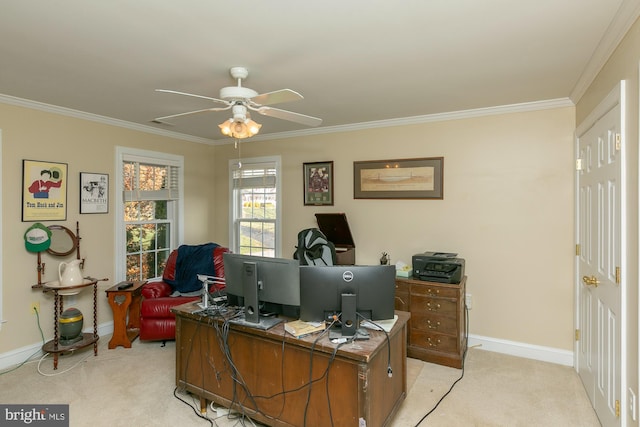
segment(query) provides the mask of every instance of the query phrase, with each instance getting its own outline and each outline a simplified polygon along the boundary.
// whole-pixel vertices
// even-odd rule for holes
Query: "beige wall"
[[[574,108],[568,107],[540,111],[515,113],[402,127],[367,130],[278,140],[241,143],[242,158],[280,154],[283,161],[283,257],[291,257],[299,230],[315,225],[315,212],[346,212],[356,245],[356,263],[376,264],[383,250],[390,254],[393,263],[400,260],[410,264],[412,255],[429,250],[457,252],[466,259],[468,290],[473,296],[473,307],[470,313],[470,330],[472,334],[572,351],[573,341],[573,152]],[[444,200],[353,200],[353,162],[358,160],[444,156]],[[303,206],[302,163],[317,161],[334,161],[335,205],[331,207]],[[239,155],[232,145],[216,147],[216,175],[215,236],[226,234],[228,217],[228,160]]]
[[[358,264],[376,264],[382,251],[390,253],[393,262],[400,260],[410,264],[412,254],[430,250],[459,252],[467,261],[468,290],[473,296],[470,332],[477,335],[572,351],[573,311],[572,267],[573,259],[573,150],[574,108],[564,108],[514,113],[391,128],[375,129],[270,141],[242,142],[243,157],[281,154],[283,159],[283,256],[291,257],[299,230],[315,225],[314,212],[346,212],[354,235]],[[85,274],[112,279],[101,291],[113,282],[113,212],[106,215],[79,215],[76,194],[78,171],[109,172],[113,182],[114,146],[120,145],[185,155],[186,213],[185,244],[211,240],[228,245],[228,160],[238,155],[233,145],[211,147],[19,107],[0,105],[0,127],[3,131],[3,286],[3,315],[7,321],[0,332],[0,354],[39,342],[39,333],[29,309],[30,301],[41,300],[41,321],[46,337],[52,336],[52,298],[30,288],[36,280],[36,257],[24,249],[23,233],[30,224],[20,222],[20,183],[22,158],[69,163],[68,227],[81,221],[82,253],[87,259]],[[353,200],[353,161],[444,156],[444,200]],[[304,207],[302,201],[302,162],[334,160],[335,207]],[[111,313],[101,292],[98,323],[110,322]],[[58,260],[48,258],[45,280],[54,280]],[[77,306],[88,314],[88,302],[80,297]],[[112,185],[109,197],[116,197]]]
[[[113,201],[117,194],[113,185],[114,179],[115,146],[119,145],[183,155],[185,159],[185,197],[186,213],[184,242],[191,243],[214,239],[212,221],[211,201],[216,196],[211,184],[214,150],[212,146],[187,142],[98,123],[25,108],[0,104],[0,128],[2,132],[2,161],[3,293],[2,298],[4,323],[0,331],[0,354],[38,343],[41,339],[35,316],[30,313],[30,302],[40,302],[40,322],[46,339],[53,337],[53,305],[51,295],[30,288],[37,282],[36,255],[25,250],[23,234],[32,223],[21,223],[21,189],[22,159],[68,163],[67,221],[49,222],[44,224],[62,224],[75,231],[76,220],[80,222],[81,256],[86,258],[84,274],[99,278],[109,278],[109,282],[100,282],[98,298],[98,324],[113,321],[104,290],[114,284],[114,222]],[[79,214],[79,175],[80,171],[108,173],[111,179],[110,196],[110,210],[108,214]],[[91,326],[91,300],[89,290],[78,296],[75,305],[85,314],[85,326]],[[42,260],[46,263],[43,281],[56,280],[59,260],[45,253]]]
[[[627,387],[633,389],[637,395],[639,386],[638,317],[639,298],[638,291],[639,276],[638,267],[638,162],[639,96],[638,73],[640,57],[640,22],[636,21],[633,26],[588,90],[576,106],[576,125],[579,125],[598,104],[621,80],[625,80],[627,108],[625,110],[627,120],[625,148],[626,152],[627,192],[627,210],[626,214],[628,223],[626,228],[628,263],[628,271],[622,273],[626,278],[627,293],[626,298],[627,320]],[[628,411],[625,412],[627,425],[638,425],[638,421],[632,421]],[[624,394],[621,400],[626,401]]]

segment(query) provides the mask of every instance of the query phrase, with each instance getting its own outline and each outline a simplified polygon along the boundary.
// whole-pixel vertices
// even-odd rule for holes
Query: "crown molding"
[[[640,16],[640,3],[636,0],[624,0],[606,31],[603,37],[588,62],[570,95],[570,98],[576,105],[588,89],[620,43],[631,27]]]
[[[576,106],[569,98],[554,99],[514,104],[433,114],[385,120],[365,122],[344,125],[332,126],[301,130],[270,134],[258,135],[250,138],[249,141],[253,142],[316,135],[334,133],[356,131],[369,129],[420,124],[472,118],[477,117],[534,111]],[[230,144],[236,140],[225,139],[213,140],[216,145]]]
[[[323,127],[293,131],[259,135],[252,137],[247,141],[254,142],[335,133],[390,127],[429,123],[478,117],[549,109],[575,106],[569,98],[554,99],[458,111],[393,119]],[[153,127],[130,122],[35,101],[0,94],[0,102],[8,104],[91,121],[191,142],[213,145],[222,145],[234,143],[236,139],[228,138],[214,140],[155,128]]]
[[[76,118],[100,123],[128,129],[182,140],[192,142],[212,145],[213,140],[165,130],[122,120],[85,112],[64,107],[57,106],[36,101],[24,99],[8,95],[0,94],[0,102],[11,105],[33,109],[37,110]]]

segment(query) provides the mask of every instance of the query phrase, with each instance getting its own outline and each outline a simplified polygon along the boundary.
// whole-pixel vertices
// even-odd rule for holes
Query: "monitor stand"
[[[242,279],[244,302],[244,315],[231,319],[228,322],[265,330],[269,329],[282,321],[280,318],[268,316],[261,316],[259,310],[259,291],[261,284],[258,280],[257,263],[246,261],[243,264]]]
[[[369,339],[369,333],[364,329],[359,327],[359,322],[357,316],[357,295],[352,293],[343,293],[341,296],[341,314],[340,318],[341,322],[341,326],[333,328],[333,326],[329,331],[329,337],[331,340],[343,338],[349,340],[364,340]]]
[[[267,330],[280,323],[284,320],[276,317],[269,317],[259,316],[258,321],[254,322],[253,320],[247,320],[246,316],[243,315],[235,318],[229,319],[229,323],[245,326],[258,329]]]
[[[332,327],[329,331],[329,339],[333,341],[334,340],[338,340],[342,339],[347,340],[367,340],[370,338],[369,333],[365,328],[357,328],[355,334],[349,335],[344,335],[340,327]]]

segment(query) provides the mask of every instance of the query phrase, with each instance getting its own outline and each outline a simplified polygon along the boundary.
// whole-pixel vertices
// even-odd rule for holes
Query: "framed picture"
[[[108,213],[108,201],[109,179],[108,174],[96,173],[80,172],[80,214]]]
[[[434,157],[430,158],[401,159],[389,160],[365,161],[354,162],[354,199],[443,199],[443,157]]]
[[[334,203],[333,180],[333,161],[324,161],[326,162],[303,163],[304,187],[304,205],[321,205],[332,206]]]
[[[28,160],[23,160],[22,185],[22,221],[66,221],[67,197],[67,163],[62,163]]]

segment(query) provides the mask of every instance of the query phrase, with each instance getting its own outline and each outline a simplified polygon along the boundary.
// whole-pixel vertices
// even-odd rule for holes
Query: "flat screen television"
[[[288,317],[298,318],[300,302],[299,267],[299,261],[291,259],[263,257],[230,253],[223,253],[227,299],[229,304],[244,307],[244,316],[234,321],[250,326],[267,329],[282,321],[277,315],[284,315]]]
[[[395,306],[395,281],[396,271],[394,265],[379,265],[363,266],[346,265],[342,266],[300,266],[300,319],[308,322],[333,321],[335,316],[339,316],[340,336],[351,337],[357,334],[366,337],[366,333],[358,331],[359,319],[367,319],[371,321],[393,319]]]

